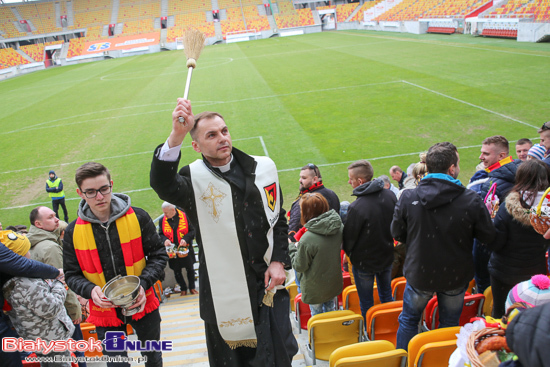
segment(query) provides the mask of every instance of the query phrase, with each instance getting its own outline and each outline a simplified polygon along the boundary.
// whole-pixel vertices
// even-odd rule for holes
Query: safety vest
[[[58,178],[53,182],[48,179],[47,182],[48,187],[51,188],[57,188],[60,184],[62,179]],[[49,192],[49,197],[52,198],[62,198],[65,196],[63,190],[60,192]]]

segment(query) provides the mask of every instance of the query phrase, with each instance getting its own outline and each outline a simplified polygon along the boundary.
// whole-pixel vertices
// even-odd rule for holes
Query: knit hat
[[[545,147],[544,147],[539,144],[535,144],[529,149],[528,154],[528,155],[540,160],[544,159],[544,156],[546,151]]]
[[[11,250],[16,253],[24,257],[30,249],[31,245],[27,237],[9,230],[0,232],[0,242],[2,243]]]
[[[505,305],[506,309],[507,309],[513,304],[517,302],[524,302],[533,307],[550,302],[550,279],[545,275],[541,274],[533,276],[530,280],[519,283],[512,288],[508,295]]]

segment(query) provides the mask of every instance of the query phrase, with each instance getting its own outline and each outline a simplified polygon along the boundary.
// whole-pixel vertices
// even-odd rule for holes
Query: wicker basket
[[[485,328],[470,334],[467,344],[467,354],[470,361],[472,367],[484,367],[475,348],[475,347],[480,341],[486,337],[497,335],[500,336],[504,336],[506,332],[502,329],[490,327],[489,328]]]
[[[537,206],[536,211],[533,210],[534,208],[531,209],[529,216],[531,224],[537,233],[544,235],[550,227],[550,217],[542,213],[541,211],[544,200],[550,191],[549,187],[545,192]]]

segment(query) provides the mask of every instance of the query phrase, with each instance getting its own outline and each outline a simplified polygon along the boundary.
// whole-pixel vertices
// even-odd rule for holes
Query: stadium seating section
[[[14,38],[53,33],[65,30],[85,29],[85,37],[72,39],[69,44],[67,58],[80,55],[85,42],[108,38],[107,25],[113,22],[120,24],[123,35],[141,34],[155,31],[155,23],[161,15],[161,0],[118,0],[118,9],[113,9],[113,2],[109,0],[59,0],[38,2],[0,5],[0,38]],[[458,18],[466,16],[486,4],[487,0],[404,0],[378,16],[374,21],[398,21],[417,20],[421,18]],[[168,16],[174,16],[174,25],[167,28],[166,41],[172,43],[188,29],[193,28],[201,30],[208,37],[216,37],[215,25],[213,21],[208,21],[207,14],[213,10],[211,0],[167,0],[167,8]],[[218,0],[218,10],[224,10],[225,15],[220,22],[223,37],[232,32],[241,32],[245,30],[266,31],[271,28],[268,18],[262,10],[264,0]],[[550,0],[509,0],[482,16],[490,18],[527,18],[534,21],[543,22],[550,22]],[[271,1],[277,29],[315,25],[311,8],[296,9],[290,0]],[[364,19],[364,12],[381,2],[383,0],[365,1],[363,5],[356,3],[321,6],[318,10],[335,9],[338,22],[353,21],[360,21]],[[483,36],[496,37],[517,38],[517,23],[498,22],[490,24],[486,23],[482,31]],[[0,67],[4,68],[30,62],[15,50],[2,50],[0,57]],[[38,43],[21,47],[21,51],[36,61],[43,61],[45,44]],[[450,34],[455,33],[457,29],[446,24],[431,24],[427,32]],[[69,24],[62,28],[61,16],[66,16]],[[116,15],[116,21],[111,18]]]
[[[14,66],[25,64],[29,64],[30,62],[24,58],[15,50],[11,48],[7,48],[5,49],[0,49],[0,69],[2,69]]]
[[[360,8],[356,14],[352,17],[351,21],[362,21],[364,18],[364,12],[373,7],[377,4],[381,2],[383,0],[376,0],[374,1],[366,1]]]

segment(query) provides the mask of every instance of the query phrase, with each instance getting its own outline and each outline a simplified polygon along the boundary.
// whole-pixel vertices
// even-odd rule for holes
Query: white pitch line
[[[34,206],[46,205],[51,203],[51,201],[46,201],[48,202],[43,202],[27,204],[23,205],[9,207],[1,208],[0,209],[1,210],[17,209],[22,208]],[[143,189],[139,189],[124,191],[119,192],[119,193],[126,194],[137,192],[148,191],[153,189],[151,188],[141,188]],[[74,197],[72,198],[65,198],[65,201],[70,201],[78,200],[82,199],[79,197]]]
[[[265,155],[265,156],[269,157],[268,151],[262,136],[259,136],[260,141],[264,151]]]
[[[550,55],[533,54],[495,49],[479,47],[471,46],[464,45],[451,43],[439,40],[426,40],[414,39],[402,38],[387,36],[383,36],[367,34],[358,34],[352,33],[342,32],[343,34],[360,37],[375,38],[382,39],[386,39],[393,40],[397,42],[410,42],[426,44],[439,46],[443,46],[459,48],[465,48],[475,50],[512,54],[526,56],[543,57],[548,58]]]
[[[383,156],[371,158],[364,158],[365,160],[372,161],[385,159],[401,157],[413,155],[419,155],[420,153],[424,153],[427,151],[420,151],[418,152],[406,153],[393,155]],[[322,164],[317,164],[318,167],[328,167],[340,165],[344,164],[348,164],[358,161],[357,160],[344,161],[332,163]],[[299,167],[278,170],[278,172],[287,172],[301,170],[303,166]],[[463,149],[479,148],[482,145],[472,145],[468,146],[457,147],[458,150]],[[530,140],[536,140],[541,138],[537,137],[535,138],[530,138]],[[513,141],[509,141],[509,143],[513,143],[517,141],[515,140]]]
[[[152,154],[153,150],[147,151],[132,153],[121,155],[90,159],[76,161],[56,164],[40,166],[8,171],[0,172],[0,175],[5,174],[14,173],[46,168],[66,166],[75,164],[95,161],[95,162],[104,160],[115,159],[133,156],[147,154]],[[260,139],[261,143],[264,147],[264,151],[267,156],[267,150],[261,136],[257,136],[251,137],[235,139],[231,141],[239,141],[255,139]],[[191,148],[191,146],[182,146],[182,148]]]
[[[443,97],[462,103],[481,110],[497,115],[502,117],[519,123],[533,128],[538,129],[538,127],[532,125],[514,118],[488,109],[471,103],[442,93],[407,81],[406,80],[402,80],[403,83],[425,90]]]
[[[367,160],[372,161],[406,156],[415,155],[422,153],[423,152],[413,152],[411,153],[407,153],[392,155],[370,158],[366,158]],[[26,207],[44,205],[51,203],[51,200],[46,202],[42,202],[22,205],[2,208],[0,210],[18,209]],[[355,160],[351,161],[345,161],[332,163],[322,164],[316,165],[319,167],[327,167],[340,165],[344,164],[348,164],[357,161]],[[120,192],[125,194],[152,190],[152,188],[144,188],[140,189],[131,190]],[[276,172],[287,172],[301,170],[302,168],[301,166],[299,167],[284,169],[280,169]],[[464,149],[477,148],[482,145],[471,145],[467,146],[457,147],[457,149]],[[66,201],[73,200],[78,200],[81,198],[66,198]],[[256,138],[262,138],[260,137],[252,137],[250,138],[236,139],[239,140],[244,140]],[[536,138],[532,138],[529,140],[535,140],[539,139],[538,137]],[[509,143],[513,143],[517,141],[509,141]]]
[[[357,85],[337,87],[321,89],[298,92],[255,97],[226,101],[221,101],[199,102],[200,106],[222,104],[240,103],[243,102],[297,95],[326,92],[337,90],[342,90],[354,88],[360,88],[378,85],[401,83],[401,80],[376,83],[370,83]],[[125,118],[136,116],[141,116],[145,114],[153,114],[163,112],[171,112],[172,109],[168,110],[158,110],[132,114],[106,117],[87,120],[80,120],[75,122],[53,125],[49,123],[73,118],[73,117],[68,117],[38,124],[10,131],[6,131],[0,132],[0,135],[3,135],[15,133],[23,131],[24,132],[41,129],[48,129],[56,127],[63,127],[91,122],[95,122]],[[93,113],[95,114],[112,111],[113,110],[107,110],[103,111],[98,111]],[[92,114],[87,112],[87,114],[76,116],[74,118],[87,115]],[[119,109],[125,109],[130,107],[122,107]],[[162,105],[167,103],[158,103]],[[46,126],[42,125],[49,124]]]

